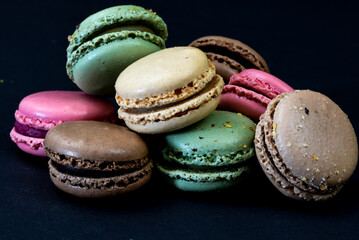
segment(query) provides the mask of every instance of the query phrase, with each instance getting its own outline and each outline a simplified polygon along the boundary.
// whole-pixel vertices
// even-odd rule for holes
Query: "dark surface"
[[[164,185],[155,177],[151,183],[139,191],[110,199],[93,200],[77,199],[57,190],[49,179],[46,159],[34,157],[21,152],[9,138],[9,133],[14,123],[14,113],[21,99],[31,93],[46,90],[77,90],[76,86],[68,78],[65,71],[67,36],[73,33],[75,26],[90,14],[109,6],[117,5],[119,1],[79,1],[28,1],[6,0],[0,3],[0,22],[1,26],[0,51],[1,145],[0,150],[0,239],[204,239],[358,239],[359,229],[359,174],[358,169],[335,199],[321,203],[299,202],[285,198],[272,186],[256,165],[257,172],[248,177],[239,188],[220,193],[188,193],[177,191]],[[354,1],[311,1],[307,4],[302,1],[232,1],[221,1],[215,4],[210,1],[134,1],[130,3],[153,9],[166,21],[169,31],[167,47],[186,45],[202,35],[221,35],[238,39],[258,51],[266,60],[272,73],[297,89],[309,89],[321,92],[335,101],[348,115],[358,135],[359,125],[358,102],[357,97],[359,86],[357,69],[359,49],[357,33],[358,9]]]

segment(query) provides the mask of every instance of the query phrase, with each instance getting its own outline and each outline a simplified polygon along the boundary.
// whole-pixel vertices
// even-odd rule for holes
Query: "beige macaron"
[[[320,93],[308,90],[301,90],[293,92],[284,93],[272,100],[268,106],[266,111],[261,117],[256,130],[255,142],[257,157],[262,168],[269,179],[277,189],[285,195],[295,199],[304,200],[326,200],[336,195],[353,173],[356,167],[358,159],[358,144],[354,130],[346,114],[332,100]]]
[[[116,94],[116,101],[120,107],[118,112],[119,118],[124,120],[127,126],[133,130],[141,133],[154,134],[167,132],[179,129],[189,125],[202,119],[217,107],[224,84],[222,77],[216,74],[214,65],[208,59],[204,52],[196,48],[190,47],[173,47],[156,52],[145,57],[133,63],[120,74],[115,84]]]

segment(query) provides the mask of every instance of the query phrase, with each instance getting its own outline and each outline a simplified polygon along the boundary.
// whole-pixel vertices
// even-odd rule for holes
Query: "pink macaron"
[[[103,98],[95,97],[87,94],[81,91],[45,91],[29,95],[22,99],[17,110],[15,112],[15,117],[16,121],[13,128],[10,133],[10,137],[17,145],[23,151],[33,155],[47,157],[43,150],[43,141],[48,130],[57,125],[63,122],[69,121],[92,120],[111,122],[116,122],[116,111],[114,105],[109,101]]]
[[[255,121],[258,122],[260,115],[264,113],[269,102],[278,95],[284,92],[289,92],[294,91],[294,89],[278,78],[266,72],[255,69],[246,69],[237,74],[234,74],[230,79],[228,85],[225,85],[222,93],[220,102],[217,108],[218,109],[241,113]]]

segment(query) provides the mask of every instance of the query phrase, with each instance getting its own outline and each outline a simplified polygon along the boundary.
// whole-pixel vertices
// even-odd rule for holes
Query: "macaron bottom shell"
[[[243,179],[245,174],[250,171],[250,167],[245,165],[231,170],[218,170],[218,172],[202,170],[181,169],[174,167],[170,167],[159,164],[157,164],[157,168],[164,178],[167,183],[183,191],[194,192],[201,192],[216,191],[230,188],[235,186],[239,184]]]
[[[36,138],[23,135],[19,133],[18,133],[14,127],[10,133],[11,140],[15,142],[20,149],[25,152],[33,155],[43,157],[47,157],[43,149],[43,144],[44,138]]]
[[[161,48],[153,43],[140,38],[128,39],[114,41],[96,48],[88,53],[77,62],[73,69],[73,76],[75,84],[82,90],[87,93],[95,95],[103,95],[112,96],[115,92],[114,85],[119,74],[129,65],[139,59],[149,54],[160,50]]]
[[[49,172],[51,180],[55,185],[59,189],[71,195],[83,198],[97,198],[110,197],[135,190],[141,187],[145,184],[151,179],[152,173],[153,164],[151,160],[144,168],[135,171],[120,175],[111,177],[104,177],[100,178],[96,177],[89,177],[77,176],[64,172],[58,170],[51,159],[48,164],[49,164]]]
[[[20,149],[25,152],[36,156],[43,157],[47,157],[43,150],[43,147],[40,147],[36,149],[31,148],[30,146],[24,143],[16,143],[19,148]]]

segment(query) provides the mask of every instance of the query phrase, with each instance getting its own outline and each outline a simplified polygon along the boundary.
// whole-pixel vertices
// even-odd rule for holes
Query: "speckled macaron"
[[[157,166],[160,171],[168,182],[179,189],[186,191],[206,191],[219,190],[233,186],[239,183],[243,174],[249,170],[248,165],[249,159],[254,156],[254,135],[256,126],[254,122],[243,115],[225,111],[219,111],[215,110],[202,120],[192,125],[182,129],[165,135],[163,141],[163,148],[161,152],[162,160],[158,162]]]
[[[159,50],[165,48],[165,42],[167,38],[167,27],[164,21],[156,13],[151,10],[147,10],[139,6],[129,5],[121,5],[108,8],[91,15],[78,25],[74,33],[69,38],[69,45],[67,49],[67,62],[66,66],[68,75],[81,90],[90,94],[97,95],[115,96],[114,84],[119,74],[129,65],[142,57]]]
[[[74,196],[90,198],[108,197],[131,191],[137,189],[145,184],[151,177],[153,165],[151,160],[148,155],[148,147],[142,138],[138,135],[125,127],[114,124],[94,121],[79,121],[77,122],[65,122],[58,125],[53,128],[47,133],[44,143],[44,151],[49,157],[49,171],[52,182],[61,190]]]
[[[201,120],[217,107],[224,84],[222,78],[216,74],[214,66],[204,53],[204,52],[196,48],[190,47],[172,47],[156,52],[140,59],[132,64],[121,73],[118,78],[115,85],[116,93],[116,101],[120,107],[118,113],[120,119],[123,119],[128,127],[136,132],[150,134],[158,134],[173,131],[187,126]]]
[[[255,141],[256,151],[259,162],[268,178],[278,190],[288,197],[301,200],[326,200],[336,195],[355,170],[358,159],[358,144],[354,130],[346,114],[331,99],[320,93],[308,90],[301,90],[293,92],[284,93],[272,100],[269,104],[266,111],[261,117],[257,127]]]

